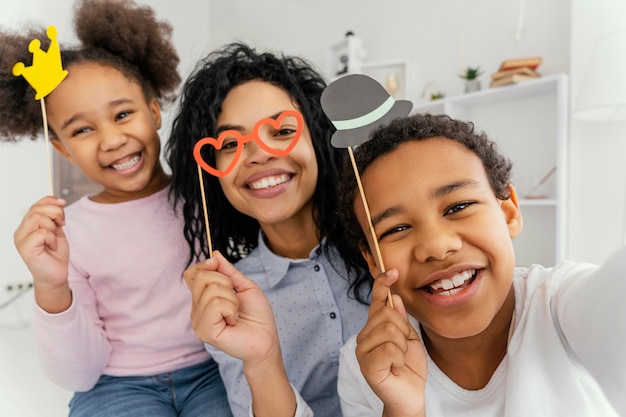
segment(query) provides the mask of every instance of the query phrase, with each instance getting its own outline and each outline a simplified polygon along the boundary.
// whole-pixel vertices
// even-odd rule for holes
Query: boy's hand
[[[63,200],[55,197],[44,197],[31,207],[14,233],[14,244],[32,275],[36,301],[40,307],[50,313],[57,313],[69,308],[71,301],[71,294],[69,289],[68,280],[69,246],[62,228],[65,222],[63,207],[67,203]]]
[[[271,305],[258,285],[246,277],[229,262],[216,250],[212,258],[188,268],[184,273],[185,280],[192,293],[192,311],[191,315],[192,325],[199,339],[214,346],[232,356],[241,359],[251,365],[262,362],[268,358],[277,359],[280,355],[280,348]]]
[[[368,321],[357,337],[356,355],[360,365],[361,371],[371,388],[384,403],[384,416],[419,416],[424,414],[424,394],[427,372],[427,365],[425,351],[416,331],[408,322],[406,310],[400,297],[396,295],[392,296],[395,309],[387,305],[387,290],[398,278],[398,271],[393,269],[378,276],[373,285]]]

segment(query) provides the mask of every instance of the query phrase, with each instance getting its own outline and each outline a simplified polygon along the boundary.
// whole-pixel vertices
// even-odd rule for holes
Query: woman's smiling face
[[[240,158],[230,173],[218,179],[229,202],[239,211],[256,219],[261,226],[289,221],[300,216],[310,219],[312,212],[312,198],[317,184],[318,166],[309,131],[305,123],[301,128],[301,133],[297,143],[288,155],[281,157],[276,156],[266,151],[255,141],[247,141]],[[265,118],[278,119],[282,112],[298,110],[291,98],[284,90],[268,82],[253,80],[234,87],[226,96],[217,120],[218,132],[234,130],[243,135],[256,134],[254,128],[258,121]],[[292,118],[287,118],[274,128],[265,125],[263,134],[275,137],[290,136],[298,127]],[[217,168],[222,170],[219,152],[216,158]],[[265,130],[275,129],[271,132]]]
[[[515,262],[511,239],[521,231],[522,221],[514,190],[510,199],[504,201],[496,199],[480,158],[461,144],[449,139],[439,137],[405,142],[392,152],[381,157],[369,166],[362,176],[362,182],[385,266],[399,270],[400,277],[391,290],[401,296],[408,311],[427,328],[444,337],[457,338],[473,336],[485,330],[502,307],[510,293]],[[361,226],[368,236],[369,246],[373,248],[362,203],[357,196],[354,207]],[[379,272],[371,249],[364,253],[375,277]]]

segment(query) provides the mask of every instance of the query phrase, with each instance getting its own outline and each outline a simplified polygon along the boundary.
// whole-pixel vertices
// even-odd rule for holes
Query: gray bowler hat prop
[[[375,80],[363,74],[351,74],[336,80],[328,85],[322,93],[321,98],[321,105],[324,112],[331,121],[337,130],[332,136],[331,143],[335,148],[342,148],[355,147],[369,140],[370,133],[378,126],[388,123],[396,118],[408,116],[413,106],[411,102],[406,100],[396,100]]]
[[[352,148],[368,141],[373,130],[379,126],[386,124],[397,118],[407,116],[412,109],[412,102],[404,100],[396,100],[375,80],[365,75],[359,74],[351,74],[338,79],[327,86],[321,96],[321,107],[336,129],[331,139],[331,144],[336,148],[347,148],[367,218],[370,232],[373,242],[378,266],[381,272],[386,272],[378,241],[372,223],[369,208],[354,157]],[[390,289],[388,289],[388,304],[393,308],[393,302]]]

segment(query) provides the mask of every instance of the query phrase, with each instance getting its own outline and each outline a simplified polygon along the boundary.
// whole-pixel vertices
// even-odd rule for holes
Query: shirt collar
[[[315,262],[321,253],[321,248],[325,243],[325,238],[321,241],[323,242],[312,249],[307,259],[292,259],[283,257],[276,254],[271,251],[265,242],[265,240],[261,229],[259,229],[258,244],[258,248],[260,256],[260,260],[264,270],[266,271],[268,283],[272,286],[274,286],[282,280],[286,275],[291,264],[302,263]]]

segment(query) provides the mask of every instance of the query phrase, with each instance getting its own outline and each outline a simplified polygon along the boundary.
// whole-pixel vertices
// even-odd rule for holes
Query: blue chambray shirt
[[[310,253],[309,258],[294,260],[277,256],[268,248],[260,234],[258,247],[235,265],[242,273],[259,285],[267,297],[273,309],[286,370],[290,381],[314,412],[316,417],[336,417],[341,415],[337,386],[339,351],[350,336],[359,332],[367,320],[368,306],[361,304],[348,294],[349,283],[343,261],[334,247],[330,247],[330,260],[323,249],[324,241]],[[217,362],[228,393],[228,397],[234,417],[248,417],[251,398],[249,387],[242,370],[242,361],[226,354],[207,344],[207,349]]]

